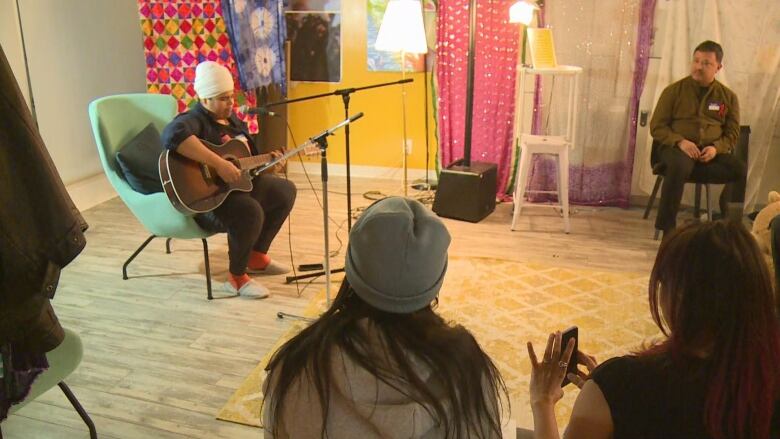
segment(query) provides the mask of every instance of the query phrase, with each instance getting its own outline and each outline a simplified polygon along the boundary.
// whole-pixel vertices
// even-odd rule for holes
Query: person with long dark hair
[[[506,388],[496,367],[466,328],[447,322],[433,310],[447,269],[447,252],[450,236],[443,223],[420,203],[410,199],[391,196],[370,206],[357,221],[351,230],[346,259],[346,276],[332,305],[322,316],[282,346],[270,360],[264,388],[263,421],[266,438],[501,438],[502,400],[507,400]]]
[[[780,371],[780,325],[770,275],[754,239],[739,223],[721,221],[686,226],[672,233],[661,245],[650,277],[649,300],[652,317],[666,337],[635,354],[614,358],[598,366],[592,357],[579,352],[576,360],[587,367],[592,373],[569,374],[569,378],[582,387],[574,406],[565,438],[708,438],[717,439],[780,438]],[[574,345],[561,347],[560,335],[552,334],[542,361],[538,361],[530,343],[528,347],[532,365],[531,398],[537,438],[558,438],[553,406],[562,395],[560,387]]]

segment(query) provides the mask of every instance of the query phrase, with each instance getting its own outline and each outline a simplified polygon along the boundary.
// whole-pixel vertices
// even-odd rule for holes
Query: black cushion
[[[140,132],[117,152],[116,159],[128,184],[136,191],[145,194],[149,194],[163,191],[158,168],[158,160],[163,148],[159,132],[151,122]]]

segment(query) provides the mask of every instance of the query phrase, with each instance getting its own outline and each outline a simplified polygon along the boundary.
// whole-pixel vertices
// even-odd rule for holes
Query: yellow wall
[[[350,165],[375,166],[397,168],[402,167],[402,102],[400,84],[385,87],[360,91],[352,94],[349,108],[351,116],[362,111],[366,115],[350,126]],[[289,83],[288,99],[330,92],[343,88],[355,88],[380,83],[401,80],[401,72],[371,72],[367,71],[366,16],[366,0],[342,0],[341,34],[342,64],[342,83]],[[295,139],[299,143],[344,119],[343,103],[340,96],[330,96],[309,101],[290,104],[288,108],[288,117]],[[430,80],[430,74],[406,72],[406,77],[415,81],[405,85],[406,93],[407,135],[413,142],[412,153],[408,158],[408,167],[425,169],[424,80]],[[328,163],[341,164],[346,162],[344,134],[343,129],[329,139]],[[436,143],[433,106],[429,84],[428,93],[430,169],[435,169]],[[293,145],[292,139],[288,138],[288,145]],[[309,160],[318,160],[315,156]]]

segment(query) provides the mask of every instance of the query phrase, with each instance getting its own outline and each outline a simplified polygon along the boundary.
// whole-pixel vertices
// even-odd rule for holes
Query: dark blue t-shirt
[[[218,123],[201,103],[197,103],[193,108],[176,116],[164,129],[161,138],[164,147],[169,150],[175,150],[184,140],[193,135],[216,145],[224,144],[228,139],[243,135],[248,141],[253,155],[258,154],[252,138],[245,123],[232,114],[228,117],[229,126]]]

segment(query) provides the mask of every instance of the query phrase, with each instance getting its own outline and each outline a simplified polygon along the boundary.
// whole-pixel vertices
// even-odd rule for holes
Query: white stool
[[[571,144],[562,136],[543,136],[522,134],[520,138],[520,161],[513,200],[514,208],[511,230],[516,230],[516,226],[524,201],[525,192],[542,193],[552,193],[558,195],[559,204],[562,209],[564,221],[564,233],[570,233],[568,188],[569,182],[569,151]],[[555,155],[558,166],[557,191],[546,191],[526,190],[532,161],[534,154],[548,154]]]

